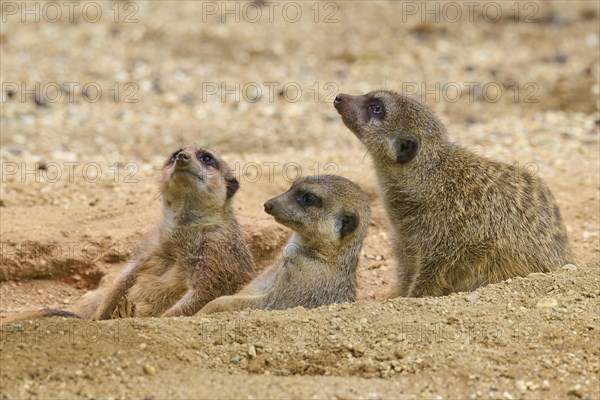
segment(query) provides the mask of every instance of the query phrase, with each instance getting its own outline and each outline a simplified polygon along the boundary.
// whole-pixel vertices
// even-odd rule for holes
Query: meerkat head
[[[206,149],[194,146],[185,146],[174,152],[166,161],[162,170],[162,184],[161,191],[165,205],[171,208],[177,208],[184,207],[198,211],[209,209],[221,209],[228,204],[230,200],[239,188],[239,183],[227,164],[218,156]]]
[[[322,253],[335,253],[364,239],[370,219],[370,207],[368,197],[358,185],[342,177],[331,175],[310,177],[303,177],[296,180],[288,191],[264,203],[265,212],[271,215],[280,223],[294,230],[301,240],[301,244],[310,246]]]
[[[334,101],[334,106],[341,116],[344,123],[363,143],[376,161],[383,164],[406,165],[414,162],[419,159],[420,154],[427,151],[429,141],[445,141],[445,129],[437,117],[423,104],[398,93],[387,91],[375,91],[362,95],[355,96],[344,94],[337,95]]]

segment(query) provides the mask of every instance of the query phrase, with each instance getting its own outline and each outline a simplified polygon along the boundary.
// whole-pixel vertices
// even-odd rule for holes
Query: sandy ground
[[[261,268],[273,261],[289,233],[262,211],[262,202],[286,190],[294,176],[333,171],[361,183],[373,202],[374,213],[359,269],[360,300],[357,304],[280,312],[245,312],[204,317],[93,322],[53,319],[1,326],[0,394],[2,398],[386,398],[600,398],[600,284],[599,39],[597,2],[480,2],[470,13],[463,2],[462,18],[455,20],[454,10],[440,2],[438,16],[427,14],[423,2],[283,2],[278,7],[263,5],[260,19],[252,3],[173,2],[87,2],[70,9],[61,3],[39,3],[38,22],[22,13],[21,3],[3,2],[0,30],[2,87],[0,156],[2,164],[1,221],[0,316],[47,306],[68,309],[84,292],[97,286],[104,275],[118,271],[141,238],[160,218],[160,203],[156,200],[158,167],[179,144],[198,143],[219,152],[238,171],[242,185],[234,201],[253,253]],[[331,103],[338,92],[361,93],[378,88],[403,90],[425,101],[445,121],[453,138],[481,154],[526,168],[544,178],[558,199],[577,259],[576,269],[539,274],[441,298],[383,300],[393,280],[394,261],[391,255],[385,217],[365,150],[341,122]],[[55,22],[57,7],[63,15]]]

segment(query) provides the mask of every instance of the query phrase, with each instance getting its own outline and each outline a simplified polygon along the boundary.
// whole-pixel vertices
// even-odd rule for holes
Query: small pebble
[[[473,292],[473,293],[468,294],[465,298],[466,301],[471,302],[475,302],[479,300],[480,296],[476,293]]]
[[[568,60],[568,56],[567,56],[564,54],[560,53],[556,53],[553,58],[555,62],[556,62],[560,64],[565,64]]]
[[[256,349],[254,345],[251,345],[248,350],[248,354],[250,357],[251,358],[255,358],[257,354],[256,351]]]
[[[19,144],[14,144],[9,146],[8,147],[8,151],[13,154],[16,155],[21,155],[25,150],[26,152],[27,148],[25,145]]]
[[[556,298],[550,297],[548,298],[544,298],[539,300],[536,305],[536,308],[555,308],[558,304],[558,302]]]
[[[144,373],[148,375],[153,375],[156,373],[156,369],[152,366],[148,364],[144,364],[142,368]]]
[[[402,348],[401,349],[400,347],[395,350],[394,355],[399,359],[403,359],[405,357],[405,353]]]
[[[542,385],[542,390],[549,390],[550,388],[550,384],[548,380],[543,380]]]
[[[263,371],[265,363],[265,361],[263,357],[255,357],[249,361],[247,367],[247,371],[251,373],[259,373]]]
[[[528,381],[524,384],[526,384],[526,388],[529,390],[537,390],[539,389],[539,385],[532,382],[533,381]]]
[[[354,347],[353,345],[352,353],[355,357],[359,357],[363,355],[365,351],[365,349],[363,346],[359,345],[355,345]]]
[[[578,384],[573,386],[567,391],[567,395],[572,395],[582,399],[583,395],[583,394],[581,390],[581,385]]]
[[[563,270],[568,271],[574,272],[572,271],[577,271],[577,267],[575,265],[571,264],[566,264],[560,268]]]

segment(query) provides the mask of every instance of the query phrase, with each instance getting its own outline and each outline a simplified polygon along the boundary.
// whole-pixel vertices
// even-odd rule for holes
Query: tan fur
[[[372,157],[388,216],[395,234],[394,246],[398,261],[399,286],[396,293],[405,296],[445,295],[453,292],[473,290],[483,285],[534,272],[547,272],[574,260],[555,198],[542,180],[520,168],[486,159],[450,141],[441,122],[425,105],[399,94],[387,91],[377,91],[360,96],[338,95],[334,103],[345,124],[364,144]]]
[[[224,296],[210,302],[200,312],[205,314],[214,312],[243,310],[249,308],[271,310],[285,309],[298,306],[312,308],[335,303],[352,302],[356,300],[356,272],[359,254],[370,221],[370,208],[367,196],[357,185],[346,179],[335,176],[304,177],[296,181],[287,192],[265,203],[265,211],[274,216],[277,222],[292,228],[295,232],[284,248],[281,259],[270,267],[234,296]],[[304,197],[308,192],[320,199],[318,204],[307,204]]]

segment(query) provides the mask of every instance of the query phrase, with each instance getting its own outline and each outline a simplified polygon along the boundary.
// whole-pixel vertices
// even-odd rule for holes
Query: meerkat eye
[[[379,104],[371,104],[370,107],[371,111],[375,114],[380,114],[382,111],[382,106]]]
[[[302,205],[307,206],[320,206],[321,204],[321,199],[317,196],[312,193],[308,192],[303,193],[299,194],[298,198],[298,202]]]
[[[213,168],[217,168],[217,164],[216,161],[212,155],[208,153],[199,153],[197,156],[198,160],[204,164],[206,166],[212,167]]]
[[[181,149],[180,149],[176,151],[172,153],[172,154],[169,158],[166,164],[169,165],[175,162],[176,157],[181,151]]]
[[[385,113],[385,111],[383,103],[379,100],[375,100],[370,103],[369,102],[368,108],[369,114],[373,117],[380,119],[384,117]]]

